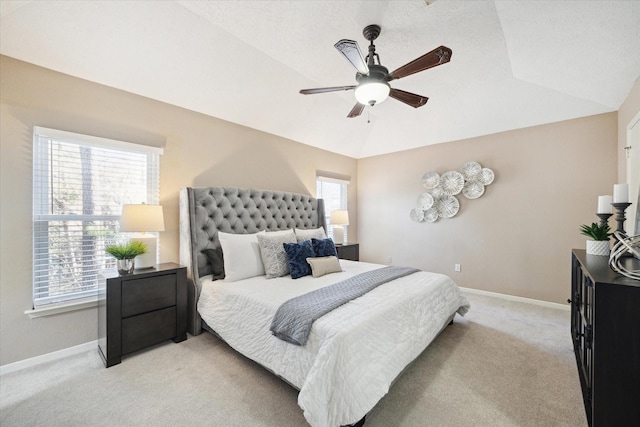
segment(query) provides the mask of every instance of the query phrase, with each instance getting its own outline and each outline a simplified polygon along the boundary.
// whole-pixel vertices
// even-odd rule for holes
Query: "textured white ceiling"
[[[364,157],[617,110],[640,75],[640,1],[455,1],[439,0],[428,6],[424,0],[346,1],[0,1],[0,53],[75,76],[176,105],[355,158]],[[442,44],[452,49],[452,62],[390,83],[394,87],[430,97],[426,106],[416,109],[392,99],[366,110],[358,119],[345,118],[356,102],[352,91],[302,96],[299,89],[355,84],[355,70],[332,46],[341,38],[357,40],[365,53],[367,44],[361,29],[374,23],[382,26],[382,33],[375,42],[382,64],[393,70]]]

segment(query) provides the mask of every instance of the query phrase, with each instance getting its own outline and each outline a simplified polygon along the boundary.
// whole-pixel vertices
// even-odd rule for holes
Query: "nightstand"
[[[135,270],[132,274],[120,275],[114,270],[105,271],[100,276],[100,290],[102,294],[98,306],[98,344],[100,353],[106,368],[120,363],[122,355],[134,352],[169,339],[177,343],[186,339],[187,321],[187,294],[186,267],[173,263],[162,263],[151,268]]]
[[[338,253],[338,258],[343,259],[355,261],[359,261],[359,243],[345,243],[347,244],[336,245],[337,255]]]

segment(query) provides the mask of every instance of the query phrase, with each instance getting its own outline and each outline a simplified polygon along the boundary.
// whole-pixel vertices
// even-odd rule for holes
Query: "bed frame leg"
[[[365,423],[365,418],[364,416],[361,420],[354,424],[343,426],[340,427],[362,427]]]

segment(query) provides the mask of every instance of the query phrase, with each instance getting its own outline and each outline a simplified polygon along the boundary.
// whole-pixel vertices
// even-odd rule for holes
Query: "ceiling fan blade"
[[[356,70],[360,73],[365,75],[369,73],[368,67],[360,50],[357,42],[352,40],[343,39],[339,41],[333,46],[356,68]]]
[[[357,85],[354,85],[350,86],[346,86],[330,87],[322,88],[306,89],[300,90],[300,93],[305,95],[312,94],[324,93],[328,92],[343,91],[354,89]]]
[[[449,62],[453,52],[447,47],[441,46],[428,53],[412,61],[397,69],[390,74],[390,79],[397,79],[408,76],[427,69]]]
[[[348,115],[347,117],[350,118],[358,117],[361,114],[365,107],[365,105],[360,103],[356,103],[356,104],[352,109]]]
[[[429,98],[423,96],[404,91],[397,89],[391,89],[389,95],[391,97],[397,100],[416,108],[420,107],[426,104]]]

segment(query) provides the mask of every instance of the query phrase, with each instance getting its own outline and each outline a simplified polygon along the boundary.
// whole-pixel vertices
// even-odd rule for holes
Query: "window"
[[[150,204],[157,204],[159,200],[159,157],[162,153],[162,149],[34,126],[33,182],[33,306],[37,307],[97,295],[98,277],[100,272],[115,265],[115,260],[104,253],[106,245],[116,240],[119,226],[118,222],[123,204],[144,202]]]
[[[349,179],[330,177],[318,175],[316,180],[317,188],[317,198],[320,198],[324,200],[327,229],[328,236],[333,238],[333,228],[331,225],[330,217],[331,211],[338,210],[348,210],[347,204]],[[344,226],[344,235],[348,236],[348,226]]]

